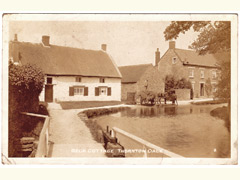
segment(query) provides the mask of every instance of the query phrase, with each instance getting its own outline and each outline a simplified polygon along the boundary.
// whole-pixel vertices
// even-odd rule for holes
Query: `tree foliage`
[[[217,21],[213,22],[207,21],[172,21],[170,25],[166,28],[164,32],[165,38],[166,40],[177,39],[181,33],[184,34],[192,28],[195,32],[199,32],[198,38],[192,43],[189,47],[196,50],[199,54],[214,53],[221,51],[226,51],[230,49],[231,41],[231,26],[230,21]]]
[[[211,95],[212,91],[212,86],[210,78],[209,77],[206,81],[205,88],[206,93],[208,97]]]
[[[168,92],[174,89],[192,89],[192,87],[191,83],[184,78],[178,79],[177,79],[172,75],[167,75],[165,78],[165,92]]]
[[[220,65],[221,69],[221,73],[219,74],[217,86],[217,90],[215,94],[215,96],[219,98],[230,99],[231,95],[231,75],[230,64],[230,60],[224,60],[226,61],[222,61]]]
[[[11,63],[10,62],[9,69],[9,85],[15,88],[17,88],[19,93],[27,93],[30,91],[37,95],[39,95],[42,90],[44,83],[44,75],[41,69],[37,67],[34,65],[29,64],[21,66],[15,65]]]
[[[9,137],[8,141],[9,147],[9,157],[17,157],[21,156],[17,150],[17,146],[15,142],[23,136],[24,131],[30,131],[38,121],[30,119],[30,118],[25,116],[21,116],[20,112],[33,112],[37,113],[39,110],[39,101],[38,97],[42,90],[44,82],[44,75],[41,69],[35,66],[30,64],[21,66],[19,65],[15,65],[11,62],[9,62],[9,125]]]

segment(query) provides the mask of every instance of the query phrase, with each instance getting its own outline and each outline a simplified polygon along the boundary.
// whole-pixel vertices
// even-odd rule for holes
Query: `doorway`
[[[45,102],[53,102],[53,84],[46,84],[45,87]]]
[[[204,83],[200,83],[200,96],[204,96]]]

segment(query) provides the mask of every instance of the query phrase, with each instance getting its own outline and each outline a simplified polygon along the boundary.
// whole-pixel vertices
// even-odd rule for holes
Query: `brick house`
[[[158,69],[161,73],[164,78],[167,75],[172,75],[178,78],[185,78],[190,81],[192,85],[194,98],[202,98],[211,97],[216,90],[217,78],[219,73],[216,56],[212,54],[200,55],[196,52],[191,50],[179,49],[175,47],[175,41],[169,41],[169,48],[161,58],[158,64]],[[210,95],[205,91],[210,85],[212,89]]]
[[[121,101],[121,74],[112,58],[106,53],[106,44],[103,44],[101,50],[90,50],[59,46],[50,44],[50,36],[42,36],[42,42],[40,43],[18,42],[16,35],[14,41],[9,42],[9,58],[14,62],[18,64],[23,65],[28,63],[35,64],[42,69],[45,74],[45,85],[40,95],[40,101],[52,102],[55,101]]]
[[[119,69],[122,75],[122,79],[121,98],[123,100],[129,100],[127,101],[135,100],[136,96],[137,93],[141,91],[146,90],[152,91],[156,93],[163,93],[164,91],[164,80],[163,80],[161,75],[156,66],[154,66],[151,64],[141,64],[141,65],[121,66]]]

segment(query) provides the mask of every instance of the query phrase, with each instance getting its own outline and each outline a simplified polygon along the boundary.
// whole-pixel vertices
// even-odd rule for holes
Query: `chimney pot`
[[[42,42],[44,46],[50,46],[50,36],[48,36],[44,35],[43,37],[42,35]]]
[[[102,44],[101,47],[102,50],[105,51],[107,50],[107,44]]]
[[[169,44],[169,49],[175,49],[175,43],[176,45],[175,41],[170,41]]]
[[[160,52],[158,47],[155,53],[155,66],[158,66],[158,64],[160,61]]]
[[[18,41],[18,37],[17,34],[14,34],[14,41]]]

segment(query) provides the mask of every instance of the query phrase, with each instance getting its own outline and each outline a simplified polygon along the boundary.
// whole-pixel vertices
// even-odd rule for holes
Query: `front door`
[[[204,96],[204,83],[200,83],[200,96]]]
[[[51,84],[46,84],[45,87],[45,102],[53,102],[53,85]]]

